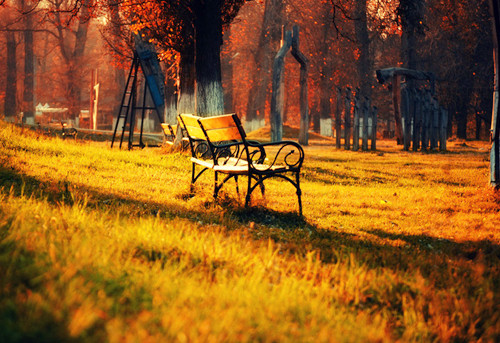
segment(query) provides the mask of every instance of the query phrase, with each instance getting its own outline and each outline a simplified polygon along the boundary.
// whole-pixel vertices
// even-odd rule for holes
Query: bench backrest
[[[214,164],[219,164],[218,159],[239,156],[244,152],[248,157],[248,150],[246,147],[245,132],[237,115],[235,114],[222,115],[209,117],[200,117],[188,114],[179,114],[179,121],[184,127],[188,136],[192,154],[193,157],[204,159],[214,159]],[[240,146],[238,143],[244,143]]]
[[[189,138],[192,139],[204,140],[206,139],[205,135],[198,122],[200,118],[200,117],[188,114],[180,114],[179,116],[179,120],[182,124],[184,127]]]
[[[242,141],[245,137],[245,133],[241,126],[239,119],[236,114],[230,114],[226,115],[221,115],[217,116],[200,118],[198,121],[200,126],[203,130],[207,140],[213,143],[216,142],[237,140],[238,141]]]
[[[166,123],[162,123],[160,124],[161,126],[165,136],[171,136],[175,137],[175,135],[176,125],[171,125]]]
[[[231,114],[208,117],[200,117],[188,114],[180,114],[179,118],[183,125],[189,137],[196,140],[206,140],[212,143],[224,141],[231,141],[235,140],[240,141],[245,139],[246,135],[237,114]]]

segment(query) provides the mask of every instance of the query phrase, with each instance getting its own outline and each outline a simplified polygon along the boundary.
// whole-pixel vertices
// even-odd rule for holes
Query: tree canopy
[[[125,0],[121,6],[123,15],[129,20],[132,30],[139,32],[158,46],[167,58],[180,60],[184,67],[180,69],[181,76],[188,84],[181,88],[181,92],[195,93],[194,97],[188,95],[190,104],[195,99],[195,107],[183,106],[182,111],[195,112],[201,115],[224,113],[224,107],[221,72],[220,51],[223,27],[227,27],[246,0],[215,0],[211,1],[193,0],[162,1],[158,0],[147,1]],[[195,86],[189,85],[192,81],[196,81]]]

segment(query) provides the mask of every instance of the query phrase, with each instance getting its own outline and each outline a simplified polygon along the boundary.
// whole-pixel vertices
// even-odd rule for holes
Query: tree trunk
[[[253,120],[260,116],[263,117],[265,113],[266,97],[269,93],[271,77],[270,78],[273,54],[277,50],[281,34],[282,27],[283,0],[266,0],[264,12],[264,16],[260,33],[257,48],[254,57],[256,69],[253,79],[254,83],[250,90],[247,105],[246,118],[247,122]]]
[[[361,0],[356,2],[355,13],[356,18],[355,25],[355,32],[360,54],[356,64],[359,82],[359,86],[362,96],[371,97],[372,81],[373,76],[371,75],[373,63],[370,52],[370,41],[367,24],[367,0]]]
[[[69,90],[69,115],[70,119],[74,119],[78,117],[80,113],[81,104],[82,80],[82,69],[83,65],[82,60],[84,56],[85,47],[87,39],[88,28],[90,17],[90,10],[91,0],[83,0],[78,26],[75,37],[75,43],[71,60],[68,72]]]
[[[459,92],[456,99],[456,109],[455,116],[456,114],[457,132],[457,138],[462,139],[467,139],[468,108],[469,106],[471,97],[472,97],[471,90],[466,87],[462,88],[459,88]],[[459,80],[458,84],[463,85],[468,85],[472,84],[472,78],[467,76]]]
[[[425,2],[422,0],[401,0],[397,10],[399,16],[401,20],[402,32],[401,40],[402,42],[401,46],[402,48],[401,53],[404,66],[410,69],[417,69],[416,34],[422,31],[423,25],[423,16]]]
[[[116,86],[115,90],[114,101],[113,114],[117,116],[120,110],[120,106],[122,99],[126,83],[126,77],[124,68],[117,67],[115,70],[115,80]],[[117,4],[115,4],[114,0],[108,0],[108,4],[109,12],[111,19],[110,24],[112,28],[113,38],[113,42],[118,42],[122,37],[122,31],[121,20]]]
[[[283,32],[283,38],[281,41],[282,46],[276,55],[273,62],[272,94],[271,101],[271,113],[270,117],[271,135],[271,142],[282,141],[283,125],[284,93],[284,58],[291,46],[292,42],[292,36],[291,31]]]
[[[6,32],[7,48],[7,62],[6,79],[5,100],[4,107],[5,105],[4,113],[6,117],[11,117],[16,115],[17,111],[17,64],[16,55],[17,45],[14,32]]]
[[[475,138],[476,140],[480,140],[481,136],[481,132],[482,120],[481,116],[478,114],[476,114],[475,121],[476,125],[475,134]]]
[[[417,69],[416,56],[416,52],[415,48],[416,42],[415,34],[412,30],[404,31],[403,29],[403,33],[401,37],[402,43],[401,42],[402,50],[402,57],[404,66],[409,69],[415,70]]]
[[[221,70],[220,50],[222,38],[221,0],[214,0],[208,1],[196,0],[194,25],[195,27],[195,47],[196,85],[196,114],[203,116],[207,116],[221,114],[224,112],[224,106]]]
[[[195,103],[195,66],[194,47],[192,46],[181,52],[178,73],[179,83],[177,110],[179,114],[185,113],[188,114],[194,114],[196,110]]]
[[[299,82],[300,88],[300,120],[299,143],[303,145],[308,145],[309,115],[308,92],[308,65],[309,61],[305,56],[300,50],[299,39],[299,29],[298,25],[293,27],[292,42],[292,54],[300,65],[300,78]]]
[[[467,139],[467,121],[468,119],[466,105],[461,101],[459,102],[463,103],[457,108],[459,110],[456,112],[457,128],[457,138],[462,139]]]
[[[23,102],[23,122],[31,122],[34,124],[34,57],[33,30],[33,21],[31,13],[24,16],[24,48],[25,52],[24,67],[24,79]],[[23,0],[22,4],[23,9],[27,10],[29,7]]]
[[[175,79],[170,78],[166,78],[165,83],[165,116],[164,121],[165,123],[174,124],[177,122],[177,99]]]
[[[227,85],[224,89],[224,101],[225,113],[234,113],[233,94],[233,77],[232,52],[230,48],[231,30],[230,25],[225,32],[223,39],[225,43],[227,50],[222,61],[222,75]]]
[[[122,99],[126,83],[126,79],[125,70],[119,67],[118,67],[116,68],[115,69],[115,75],[116,89],[114,99],[114,104],[113,113],[116,117],[117,116],[120,110],[120,106]]]
[[[320,113],[319,115],[320,127],[322,121],[324,125],[331,125],[331,98],[333,94],[333,76],[332,59],[329,53],[330,46],[329,42],[329,38],[331,35],[331,19],[327,16],[324,17],[328,19],[323,22],[324,27],[323,30],[323,41],[321,47],[321,51],[323,58],[323,63],[320,70],[320,100],[319,109]],[[325,135],[325,132],[320,133]],[[329,134],[328,130],[325,131]]]

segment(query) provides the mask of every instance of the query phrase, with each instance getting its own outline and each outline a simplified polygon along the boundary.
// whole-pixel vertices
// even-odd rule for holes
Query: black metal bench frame
[[[259,186],[263,195],[265,195],[264,181],[275,176],[289,182],[295,187],[298,198],[299,214],[302,215],[302,205],[300,183],[300,171],[304,158],[304,151],[300,144],[293,141],[284,141],[264,143],[246,139],[246,134],[237,115],[233,114],[209,117],[199,117],[187,114],[181,114],[178,118],[188,137],[192,155],[191,160],[192,164],[191,187],[206,170],[214,170],[214,198],[217,198],[218,193],[225,183],[231,179],[235,178],[238,193],[238,175],[244,175],[248,178],[245,208],[249,205],[251,198],[251,193]],[[227,175],[219,182],[219,174]]]

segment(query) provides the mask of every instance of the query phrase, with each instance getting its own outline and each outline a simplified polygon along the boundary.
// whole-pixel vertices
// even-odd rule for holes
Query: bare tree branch
[[[331,0],[332,5],[333,7],[333,11],[332,22],[334,26],[335,30],[337,34],[337,37],[341,37],[351,42],[355,42],[355,40],[350,37],[342,32],[342,31],[337,24],[336,17],[337,19],[337,13],[340,12],[340,15],[351,21],[360,20],[359,18],[355,18],[350,16],[345,9],[339,2],[335,0]]]

